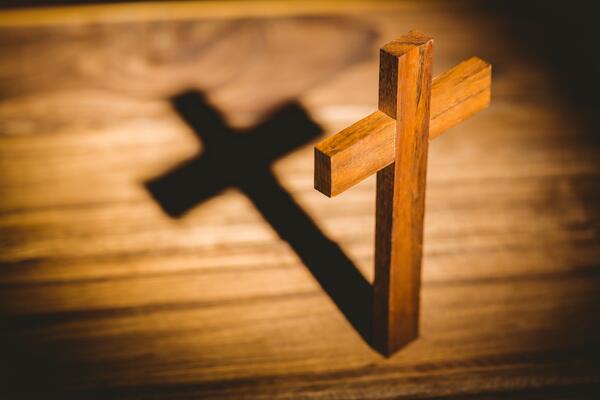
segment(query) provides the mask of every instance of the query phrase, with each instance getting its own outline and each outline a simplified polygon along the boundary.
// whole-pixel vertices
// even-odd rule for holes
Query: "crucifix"
[[[376,172],[375,275],[373,286],[371,341],[376,349],[389,356],[418,336],[419,328],[419,305],[428,146],[428,141],[489,105],[491,93],[491,65],[475,57],[461,63],[432,80],[432,61],[433,39],[419,32],[412,31],[405,35],[384,45],[380,51],[378,110],[347,128],[319,143],[315,148],[315,188],[329,197],[339,194]]]

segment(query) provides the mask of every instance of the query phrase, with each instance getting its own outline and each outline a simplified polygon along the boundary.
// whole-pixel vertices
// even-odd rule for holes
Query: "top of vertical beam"
[[[383,112],[391,118],[396,119],[398,92],[398,85],[402,83],[398,81],[398,63],[400,58],[407,53],[411,51],[421,51],[426,44],[433,45],[433,38],[415,30],[411,30],[407,35],[389,42],[382,47],[380,51],[379,99],[378,106],[379,110]]]

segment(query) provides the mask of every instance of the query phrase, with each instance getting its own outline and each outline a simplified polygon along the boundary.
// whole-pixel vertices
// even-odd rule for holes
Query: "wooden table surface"
[[[579,398],[598,395],[600,380],[600,145],[591,126],[564,94],[551,68],[532,53],[505,14],[474,9],[473,3],[326,4],[223,3],[96,6],[63,10],[15,10],[0,12],[0,398],[234,399],[543,398]],[[374,177],[331,200],[313,189],[313,145],[324,136],[301,137],[303,125],[330,135],[377,109],[378,47],[414,27],[435,37],[434,76],[474,54],[494,64],[492,106],[430,143],[420,338],[388,360],[369,347],[310,272],[338,259],[318,250],[338,246],[369,280],[373,279]],[[275,127],[285,149],[279,153],[266,140],[242,140],[243,148],[275,161],[256,193],[233,186],[220,191],[225,179],[251,167],[239,162],[213,124],[197,132],[175,112],[172,97],[191,92],[199,111],[222,114],[230,128],[250,136]],[[168,216],[148,190],[148,184],[209,147],[211,140],[221,143],[212,154],[214,165],[231,165],[225,172],[205,164],[178,189],[202,188],[181,217]]]

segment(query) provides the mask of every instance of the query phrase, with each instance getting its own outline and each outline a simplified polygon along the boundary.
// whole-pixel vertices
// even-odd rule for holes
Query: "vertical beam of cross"
[[[371,344],[387,357],[417,337],[419,332],[419,307],[428,142],[489,105],[491,94],[491,65],[475,57],[463,62],[431,80],[433,42],[431,38],[414,30],[406,35],[385,45],[381,50],[380,67],[379,110],[319,143],[315,148],[315,188],[330,197],[341,193],[371,175],[377,172],[375,267]]]
[[[385,45],[380,52],[379,109],[396,120],[395,151],[395,162],[377,172],[376,221],[376,241],[375,262],[373,338],[375,346],[388,356],[418,336],[419,305],[425,190],[427,164],[428,136],[433,42],[431,38],[412,31],[409,35]]]

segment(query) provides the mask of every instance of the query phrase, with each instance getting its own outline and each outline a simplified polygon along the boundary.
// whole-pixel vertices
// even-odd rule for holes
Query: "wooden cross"
[[[335,135],[324,140],[315,147],[315,188],[329,197],[337,195],[371,175],[377,171],[375,257],[375,277],[373,287],[372,342],[376,349],[389,356],[418,336],[419,324],[419,304],[428,141],[438,136],[446,130],[489,105],[491,92],[491,65],[475,57],[463,62],[431,81],[433,39],[421,33],[411,30],[407,35],[386,44],[380,51],[379,99],[378,110]]]

